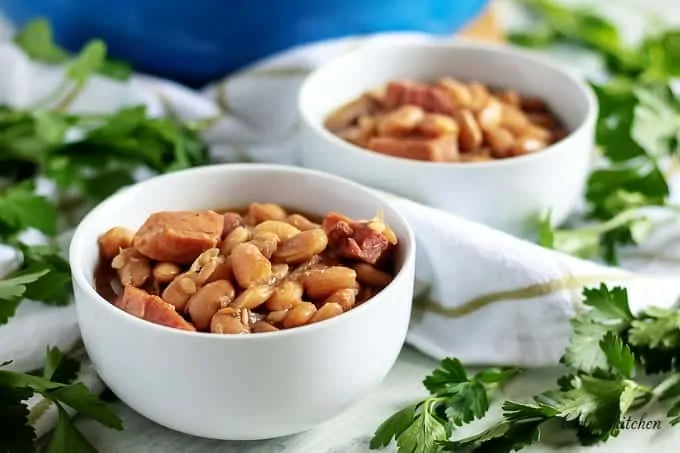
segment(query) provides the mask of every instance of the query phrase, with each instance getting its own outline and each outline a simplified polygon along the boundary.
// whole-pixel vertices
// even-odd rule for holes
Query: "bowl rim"
[[[119,316],[125,322],[158,331],[159,334],[178,335],[210,341],[268,341],[287,336],[313,334],[315,330],[326,329],[338,323],[348,322],[373,306],[371,302],[387,290],[394,287],[398,281],[406,279],[406,269],[415,266],[416,242],[414,233],[408,222],[398,210],[391,206],[387,197],[362,185],[341,177],[317,170],[278,164],[242,163],[234,164],[227,163],[190,168],[156,176],[123,188],[98,204],[86,214],[75,229],[69,245],[68,256],[72,274],[73,285],[78,287],[82,293],[81,298],[91,299],[82,303],[102,304],[112,316]],[[133,190],[139,191],[156,184],[171,185],[175,179],[190,176],[196,179],[223,176],[225,172],[249,172],[251,171],[287,173],[292,176],[305,174],[323,178],[329,183],[342,184],[353,187],[363,192],[365,196],[372,197],[387,207],[404,228],[406,235],[398,239],[407,245],[402,266],[390,283],[377,294],[358,306],[341,315],[323,321],[294,328],[262,333],[255,335],[221,335],[208,332],[188,331],[157,324],[134,316],[116,307],[97,292],[95,287],[88,280],[86,267],[83,262],[83,248],[88,246],[85,242],[84,231],[89,224],[95,222],[95,218],[100,217],[116,199]],[[96,243],[89,246],[96,247]],[[75,296],[77,306],[79,302]]]
[[[358,158],[374,159],[376,164],[410,165],[417,168],[479,169],[522,165],[538,159],[547,159],[577,137],[581,136],[595,125],[599,111],[598,102],[594,91],[582,76],[575,71],[561,64],[555,59],[535,51],[523,49],[510,44],[475,41],[467,38],[455,38],[430,37],[427,41],[415,40],[397,44],[391,43],[369,43],[363,47],[352,50],[323,64],[306,76],[298,92],[297,103],[298,114],[307,127],[324,140]],[[306,107],[311,97],[309,88],[321,74],[342,66],[347,61],[375,51],[392,50],[409,50],[415,48],[444,49],[454,52],[462,50],[471,50],[491,54],[503,54],[517,57],[536,65],[543,66],[560,73],[576,87],[585,101],[587,109],[585,116],[581,118],[578,126],[562,139],[537,152],[505,159],[496,159],[488,161],[458,162],[431,162],[386,155],[369,150],[341,139],[323,126],[323,121],[317,122]]]

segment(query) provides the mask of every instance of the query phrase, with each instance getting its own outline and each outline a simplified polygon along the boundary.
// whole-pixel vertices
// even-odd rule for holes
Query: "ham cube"
[[[202,252],[215,247],[221,238],[224,227],[224,217],[216,212],[209,210],[201,211],[167,211],[155,213],[150,216],[137,232],[133,240],[133,247],[142,254],[157,261],[166,261],[178,263],[192,263]]]
[[[338,257],[364,262],[374,265],[379,262],[392,247],[387,237],[371,228],[367,222],[350,221],[345,217],[335,213],[328,213],[323,221],[323,228],[327,235],[329,243],[329,248],[335,252]]]
[[[420,83],[410,82],[390,82],[387,87],[385,101],[386,108],[393,109],[403,105],[416,105],[431,113],[453,114],[454,109],[454,105],[449,95],[441,88]]]
[[[114,305],[132,315],[153,323],[183,330],[192,331],[196,330],[193,325],[188,322],[180,315],[175,310],[174,306],[164,301],[158,296],[152,295],[143,290],[130,286],[126,286],[123,292],[115,301]]]
[[[457,137],[452,135],[432,139],[424,138],[414,138],[375,137],[368,141],[368,148],[376,152],[396,157],[425,161],[440,162],[455,162],[459,160],[459,153]]]

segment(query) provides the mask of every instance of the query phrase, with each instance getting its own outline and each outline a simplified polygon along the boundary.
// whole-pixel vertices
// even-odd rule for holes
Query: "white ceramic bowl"
[[[380,383],[392,367],[404,342],[410,316],[414,275],[415,245],[413,234],[402,217],[373,192],[357,184],[320,172],[275,165],[246,164],[203,167],[157,177],[122,190],[96,207],[78,226],[69,248],[79,323],[86,349],[102,379],[120,399],[140,414],[166,427],[189,434],[216,439],[247,440],[270,438],[304,431],[339,414],[359,397]],[[401,242],[397,258],[399,271],[392,283],[372,299],[343,315],[312,325],[271,333],[236,336],[181,331],[150,323],[123,312],[98,295],[93,286],[93,275],[98,257],[97,238],[110,227],[120,225],[137,229],[153,211],[187,209],[217,209],[244,206],[257,200],[274,202],[308,212],[322,214],[331,209],[355,217],[373,217],[379,207],[383,208],[386,221],[393,229]]]
[[[507,46],[434,40],[400,45],[370,45],[337,58],[316,70],[306,80],[300,90],[298,104],[302,120],[303,165],[307,167],[326,171],[436,207],[514,234],[523,235],[528,233],[536,216],[549,209],[554,223],[561,223],[572,210],[582,194],[594,149],[594,130],[597,114],[597,104],[594,94],[586,83],[548,58]],[[514,89],[522,94],[538,96],[544,99],[571,131],[567,138],[542,151],[525,156],[480,163],[433,163],[386,156],[351,144],[335,136],[323,126],[324,119],[335,109],[366,91],[396,79],[432,80],[446,76]]]

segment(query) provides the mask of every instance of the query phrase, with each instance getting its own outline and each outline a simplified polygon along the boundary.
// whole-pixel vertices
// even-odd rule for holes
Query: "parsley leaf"
[[[584,304],[590,307],[590,311],[572,319],[571,323],[573,331],[569,343],[562,359],[563,363],[575,369],[591,373],[601,370],[609,370],[608,351],[614,356],[613,345],[609,344],[610,340],[606,343],[608,350],[603,350],[602,343],[608,332],[618,333],[627,328],[633,319],[628,302],[627,291],[619,287],[609,289],[605,284],[601,284],[599,288],[587,288],[583,290]]]
[[[9,388],[0,386],[0,424],[4,432],[13,434],[9,436],[0,436],[0,452],[7,453],[34,453],[33,441],[35,440],[35,434],[33,428],[29,425],[28,420],[29,411],[24,401],[32,396],[32,390],[24,388]]]
[[[48,270],[44,270],[36,272],[19,274],[9,278],[0,279],[0,325],[7,323],[9,319],[14,315],[15,311],[27,289],[26,285],[36,281],[46,274]]]
[[[56,347],[48,347],[43,372],[43,378],[55,382],[67,384],[71,382],[75,379],[80,368],[80,363],[76,360],[68,357]]]
[[[447,440],[451,435],[453,427],[462,425],[485,415],[489,407],[489,398],[488,393],[504,383],[519,372],[514,368],[489,368],[470,376],[457,358],[444,358],[433,372],[424,379],[423,384],[430,392],[431,396],[415,404],[400,410],[384,421],[377,429],[370,443],[371,449],[386,447],[394,438],[398,447],[398,453],[433,453],[439,451],[439,443]]]
[[[635,357],[630,347],[623,342],[621,338],[617,336],[611,331],[607,331],[600,343],[600,347],[606,357],[606,361],[610,366],[614,370],[625,378],[631,379],[635,373]]]
[[[55,43],[51,25],[45,18],[37,18],[25,24],[14,36],[14,42],[32,59],[45,63],[51,64],[66,63],[72,56],[64,49]],[[132,72],[132,68],[124,62],[104,59],[101,64],[97,66],[96,71],[105,76],[120,80],[127,80],[130,76]]]
[[[18,232],[28,228],[35,228],[48,235],[54,235],[57,230],[57,220],[58,214],[54,206],[49,200],[42,196],[35,194],[32,184],[16,184],[6,189],[0,195],[0,231],[11,232]]]
[[[59,417],[57,424],[49,443],[43,453],[97,453],[97,451],[87,439],[77,429],[74,425],[69,415],[63,407],[58,403],[56,403]]]

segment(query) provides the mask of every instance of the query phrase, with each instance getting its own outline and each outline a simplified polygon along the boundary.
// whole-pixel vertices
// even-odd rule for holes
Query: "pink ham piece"
[[[126,286],[123,292],[114,302],[115,306],[132,315],[150,322],[182,330],[192,331],[196,331],[195,327],[176,312],[174,306],[164,301],[158,296],[152,295],[143,290],[130,286]]]

